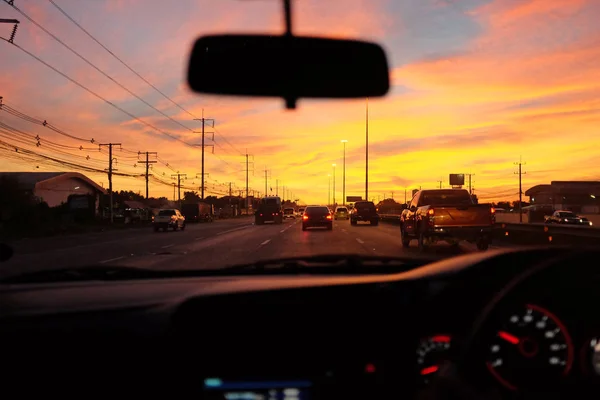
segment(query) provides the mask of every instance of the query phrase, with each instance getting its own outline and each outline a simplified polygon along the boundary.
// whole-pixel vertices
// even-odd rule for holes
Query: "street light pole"
[[[334,163],[332,164],[333,170],[333,202],[332,206],[336,207],[335,206],[336,202],[335,193],[335,170],[336,164]]]
[[[346,191],[345,193],[346,185],[346,144],[349,140],[340,140],[343,144],[343,200],[343,205],[345,205],[346,197]]]
[[[328,174],[328,188],[327,205],[330,206],[331,204],[330,202],[331,198],[331,176],[332,175]]]
[[[368,102],[368,98],[366,98],[366,113],[365,117],[366,117],[365,121],[366,135],[365,158],[365,200],[368,201],[368,176],[369,178],[368,169],[368,164],[369,160],[368,157],[369,143],[368,128],[369,124]]]

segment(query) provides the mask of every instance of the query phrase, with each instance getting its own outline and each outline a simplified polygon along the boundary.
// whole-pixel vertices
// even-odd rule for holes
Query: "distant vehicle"
[[[591,226],[593,223],[586,218],[578,216],[571,211],[557,210],[551,215],[545,217],[545,224],[559,224],[578,225]]]
[[[297,213],[299,217],[302,217],[303,213],[304,213],[305,207],[302,207],[298,208],[298,209]]]
[[[154,231],[157,232],[162,228],[165,232],[170,228],[176,231],[179,229],[184,230],[186,225],[185,224],[185,218],[178,209],[163,209],[159,210],[152,223]]]
[[[324,206],[308,206],[304,211],[302,218],[302,230],[305,231],[309,228],[316,227],[324,227],[329,230],[333,230],[333,222],[332,215],[328,207]]]
[[[181,211],[185,218],[186,222],[213,222],[214,218],[214,210],[213,205],[207,203],[201,202],[193,203],[183,204]]]
[[[352,212],[350,215],[350,219],[351,225],[356,225],[360,221],[368,222],[372,225],[377,226],[379,222],[379,216],[377,212],[376,208],[373,202],[369,201],[358,201],[354,203],[354,207]]]
[[[445,241],[454,246],[458,246],[461,240],[465,240],[469,242],[474,242],[479,250],[486,250],[489,246],[491,239],[492,228],[495,222],[495,210],[491,204],[475,204],[469,192],[464,189],[437,189],[418,191],[414,196],[408,208],[402,212],[400,229],[401,233],[402,247],[408,247],[412,238],[418,239],[419,250],[423,250],[430,244],[439,241]]]
[[[346,220],[350,218],[348,208],[344,206],[338,206],[335,211],[334,215],[334,219],[336,220],[341,219]]]
[[[258,208],[255,213],[255,225],[261,225],[267,222],[273,222],[280,225],[283,221],[283,211],[280,197],[274,196],[270,196],[261,199]]]
[[[294,208],[284,208],[283,213],[283,218],[286,219],[295,219],[296,217]]]

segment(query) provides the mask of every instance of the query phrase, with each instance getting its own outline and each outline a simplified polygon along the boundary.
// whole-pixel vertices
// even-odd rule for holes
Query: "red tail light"
[[[332,217],[331,215],[327,215],[326,217],[329,221],[330,219],[331,221]]]
[[[494,207],[490,208],[490,219],[492,224],[495,224],[496,222],[495,215],[496,211]]]
[[[490,210],[491,215],[492,214],[495,214],[496,212],[495,208],[493,206]]]
[[[303,220],[307,220],[308,218],[308,216],[307,215],[303,215],[302,218]]]

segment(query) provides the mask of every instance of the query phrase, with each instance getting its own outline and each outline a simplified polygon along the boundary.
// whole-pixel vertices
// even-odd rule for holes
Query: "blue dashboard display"
[[[235,381],[223,380],[219,378],[208,378],[204,380],[204,391],[208,392],[221,394],[222,398],[229,400],[306,400],[310,399],[309,392],[312,385],[310,381],[297,380],[249,381]]]

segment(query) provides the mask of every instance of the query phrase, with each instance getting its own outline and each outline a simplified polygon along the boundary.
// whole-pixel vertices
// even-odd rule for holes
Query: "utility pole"
[[[334,206],[335,208],[336,202],[335,193],[336,195],[335,186],[335,181],[336,173],[335,175],[336,163],[332,164],[333,170],[333,201],[332,206]]]
[[[246,148],[245,161],[246,185],[246,212],[248,215],[249,211],[249,164],[252,164],[253,168],[254,168],[254,161],[250,161],[249,162],[249,157],[252,157],[252,160],[254,160],[253,155],[249,155]],[[252,171],[254,175],[254,169]]]
[[[328,174],[328,188],[327,205],[330,206],[331,206],[331,176],[332,175]]]
[[[435,181],[439,183],[439,189],[442,189],[442,185],[443,181],[441,180],[437,181]]]
[[[208,119],[204,118],[204,108],[202,111],[202,118],[198,119],[194,119],[201,121],[201,149],[202,153],[201,160],[201,177],[202,181],[201,190],[201,199],[204,199],[205,185],[204,186],[205,164],[205,147],[211,147],[214,154],[214,144],[209,145],[205,145],[205,133],[212,133],[212,141],[214,141],[214,132],[205,132],[205,127],[208,122],[214,130],[214,119]]]
[[[265,182],[265,197],[268,196],[269,191],[268,190],[268,178],[270,178],[270,170],[268,170],[265,166],[265,168],[263,171],[265,175],[264,174]]]
[[[179,172],[176,174],[172,174],[172,178],[177,178],[177,182],[178,198],[179,206],[181,209],[181,178],[187,179],[187,174],[180,174]],[[204,181],[203,183],[203,187],[204,185]]]
[[[404,189],[404,201],[405,199],[404,203],[407,204],[407,189]]]
[[[343,143],[343,200],[342,198],[344,207],[345,206],[346,198],[346,143],[349,141],[344,139],[345,140],[341,140],[341,143]]]
[[[473,190],[472,185],[472,176],[475,176],[475,174],[474,174],[468,173],[470,174],[464,174],[468,176],[468,183],[469,193],[472,195]]]
[[[527,173],[522,171],[522,165],[526,164],[524,163],[523,163],[520,158],[520,160],[517,164],[517,162],[513,163],[518,166],[518,172],[514,172],[514,174],[518,174],[519,178],[519,220],[521,224],[522,222],[522,193],[523,195],[522,188],[522,175]]]
[[[145,152],[146,157],[146,161],[137,161],[137,163],[140,163],[145,164],[145,172],[146,192],[146,199],[150,198],[149,197],[149,167],[151,163],[157,163],[157,161],[155,160],[149,160],[149,157],[152,153],[152,155],[157,156],[157,152]]]
[[[369,201],[368,200],[368,152],[369,146],[368,125],[369,121],[368,104],[368,98],[366,98],[366,142],[365,153],[366,159],[365,157],[366,162],[365,167],[365,200]]]
[[[99,144],[99,147],[107,146],[109,150],[109,162],[108,173],[109,189],[110,215],[110,219],[111,225],[114,221],[113,202],[112,174],[115,169],[113,167],[113,161],[116,161],[116,159],[113,159],[113,146],[117,146],[121,147],[121,143],[109,143],[105,144]]]
[[[278,192],[279,184],[278,186],[279,181],[280,180],[276,179],[276,196],[278,196]]]

